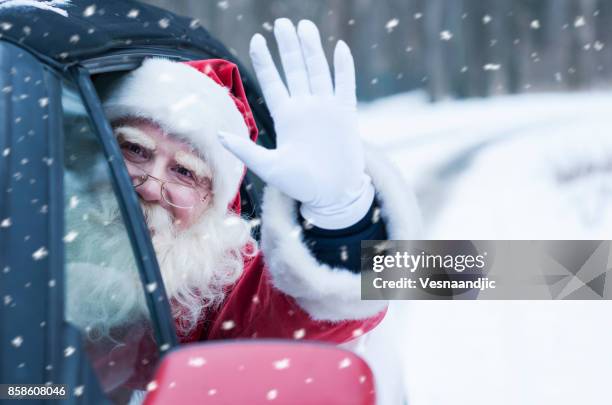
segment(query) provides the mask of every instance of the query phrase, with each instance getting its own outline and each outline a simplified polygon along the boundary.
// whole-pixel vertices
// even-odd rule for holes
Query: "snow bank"
[[[367,140],[385,150],[415,187],[424,212],[427,239],[609,239],[612,233],[612,93],[584,93],[580,94],[526,95],[428,105],[420,94],[401,95],[361,106],[361,131]],[[612,373],[612,325],[609,321],[612,303],[605,301],[496,301],[440,302],[394,302],[394,327],[401,338],[406,391],[411,405],[448,404],[459,405],[536,403],[547,404],[599,404],[608,397],[607,381]]]

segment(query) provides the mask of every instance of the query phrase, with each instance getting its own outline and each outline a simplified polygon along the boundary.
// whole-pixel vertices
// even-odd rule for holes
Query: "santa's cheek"
[[[192,221],[192,212],[191,214],[192,209],[185,209],[175,208],[173,213],[174,221],[175,225],[180,229],[184,229],[191,225]]]

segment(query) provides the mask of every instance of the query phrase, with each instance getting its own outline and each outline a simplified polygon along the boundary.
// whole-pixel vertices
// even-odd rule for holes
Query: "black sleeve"
[[[299,220],[302,225],[304,241],[307,245],[312,253],[318,261],[333,267],[341,267],[346,268],[352,272],[356,273],[360,273],[361,240],[387,240],[387,234],[384,222],[380,217],[380,210],[375,199],[367,214],[357,223],[347,228],[335,230],[322,229],[311,225],[299,214]]]

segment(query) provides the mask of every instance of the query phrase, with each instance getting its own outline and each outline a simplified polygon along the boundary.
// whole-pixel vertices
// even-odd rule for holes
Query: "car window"
[[[153,337],[149,311],[145,301],[146,292],[140,277],[128,234],[112,184],[111,172],[102,148],[98,140],[78,91],[70,83],[64,82],[62,92],[64,138],[65,264],[65,312],[66,320],[76,326],[82,333],[83,345],[104,390],[117,403],[126,403],[136,390],[145,390],[159,353]]]

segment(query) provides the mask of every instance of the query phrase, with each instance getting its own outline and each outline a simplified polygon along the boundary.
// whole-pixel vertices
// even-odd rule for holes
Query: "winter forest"
[[[147,0],[145,1],[200,20],[203,26],[233,49],[242,60],[247,60],[249,39],[253,33],[271,31],[274,18],[287,17],[297,20],[305,18],[314,20],[330,44],[341,38],[351,46],[357,65],[359,99],[366,100],[416,89],[426,89],[432,100],[533,92],[600,88],[612,84],[612,29],[612,2],[605,0],[321,0],[310,1],[290,0],[209,0],[203,1],[181,0]]]

